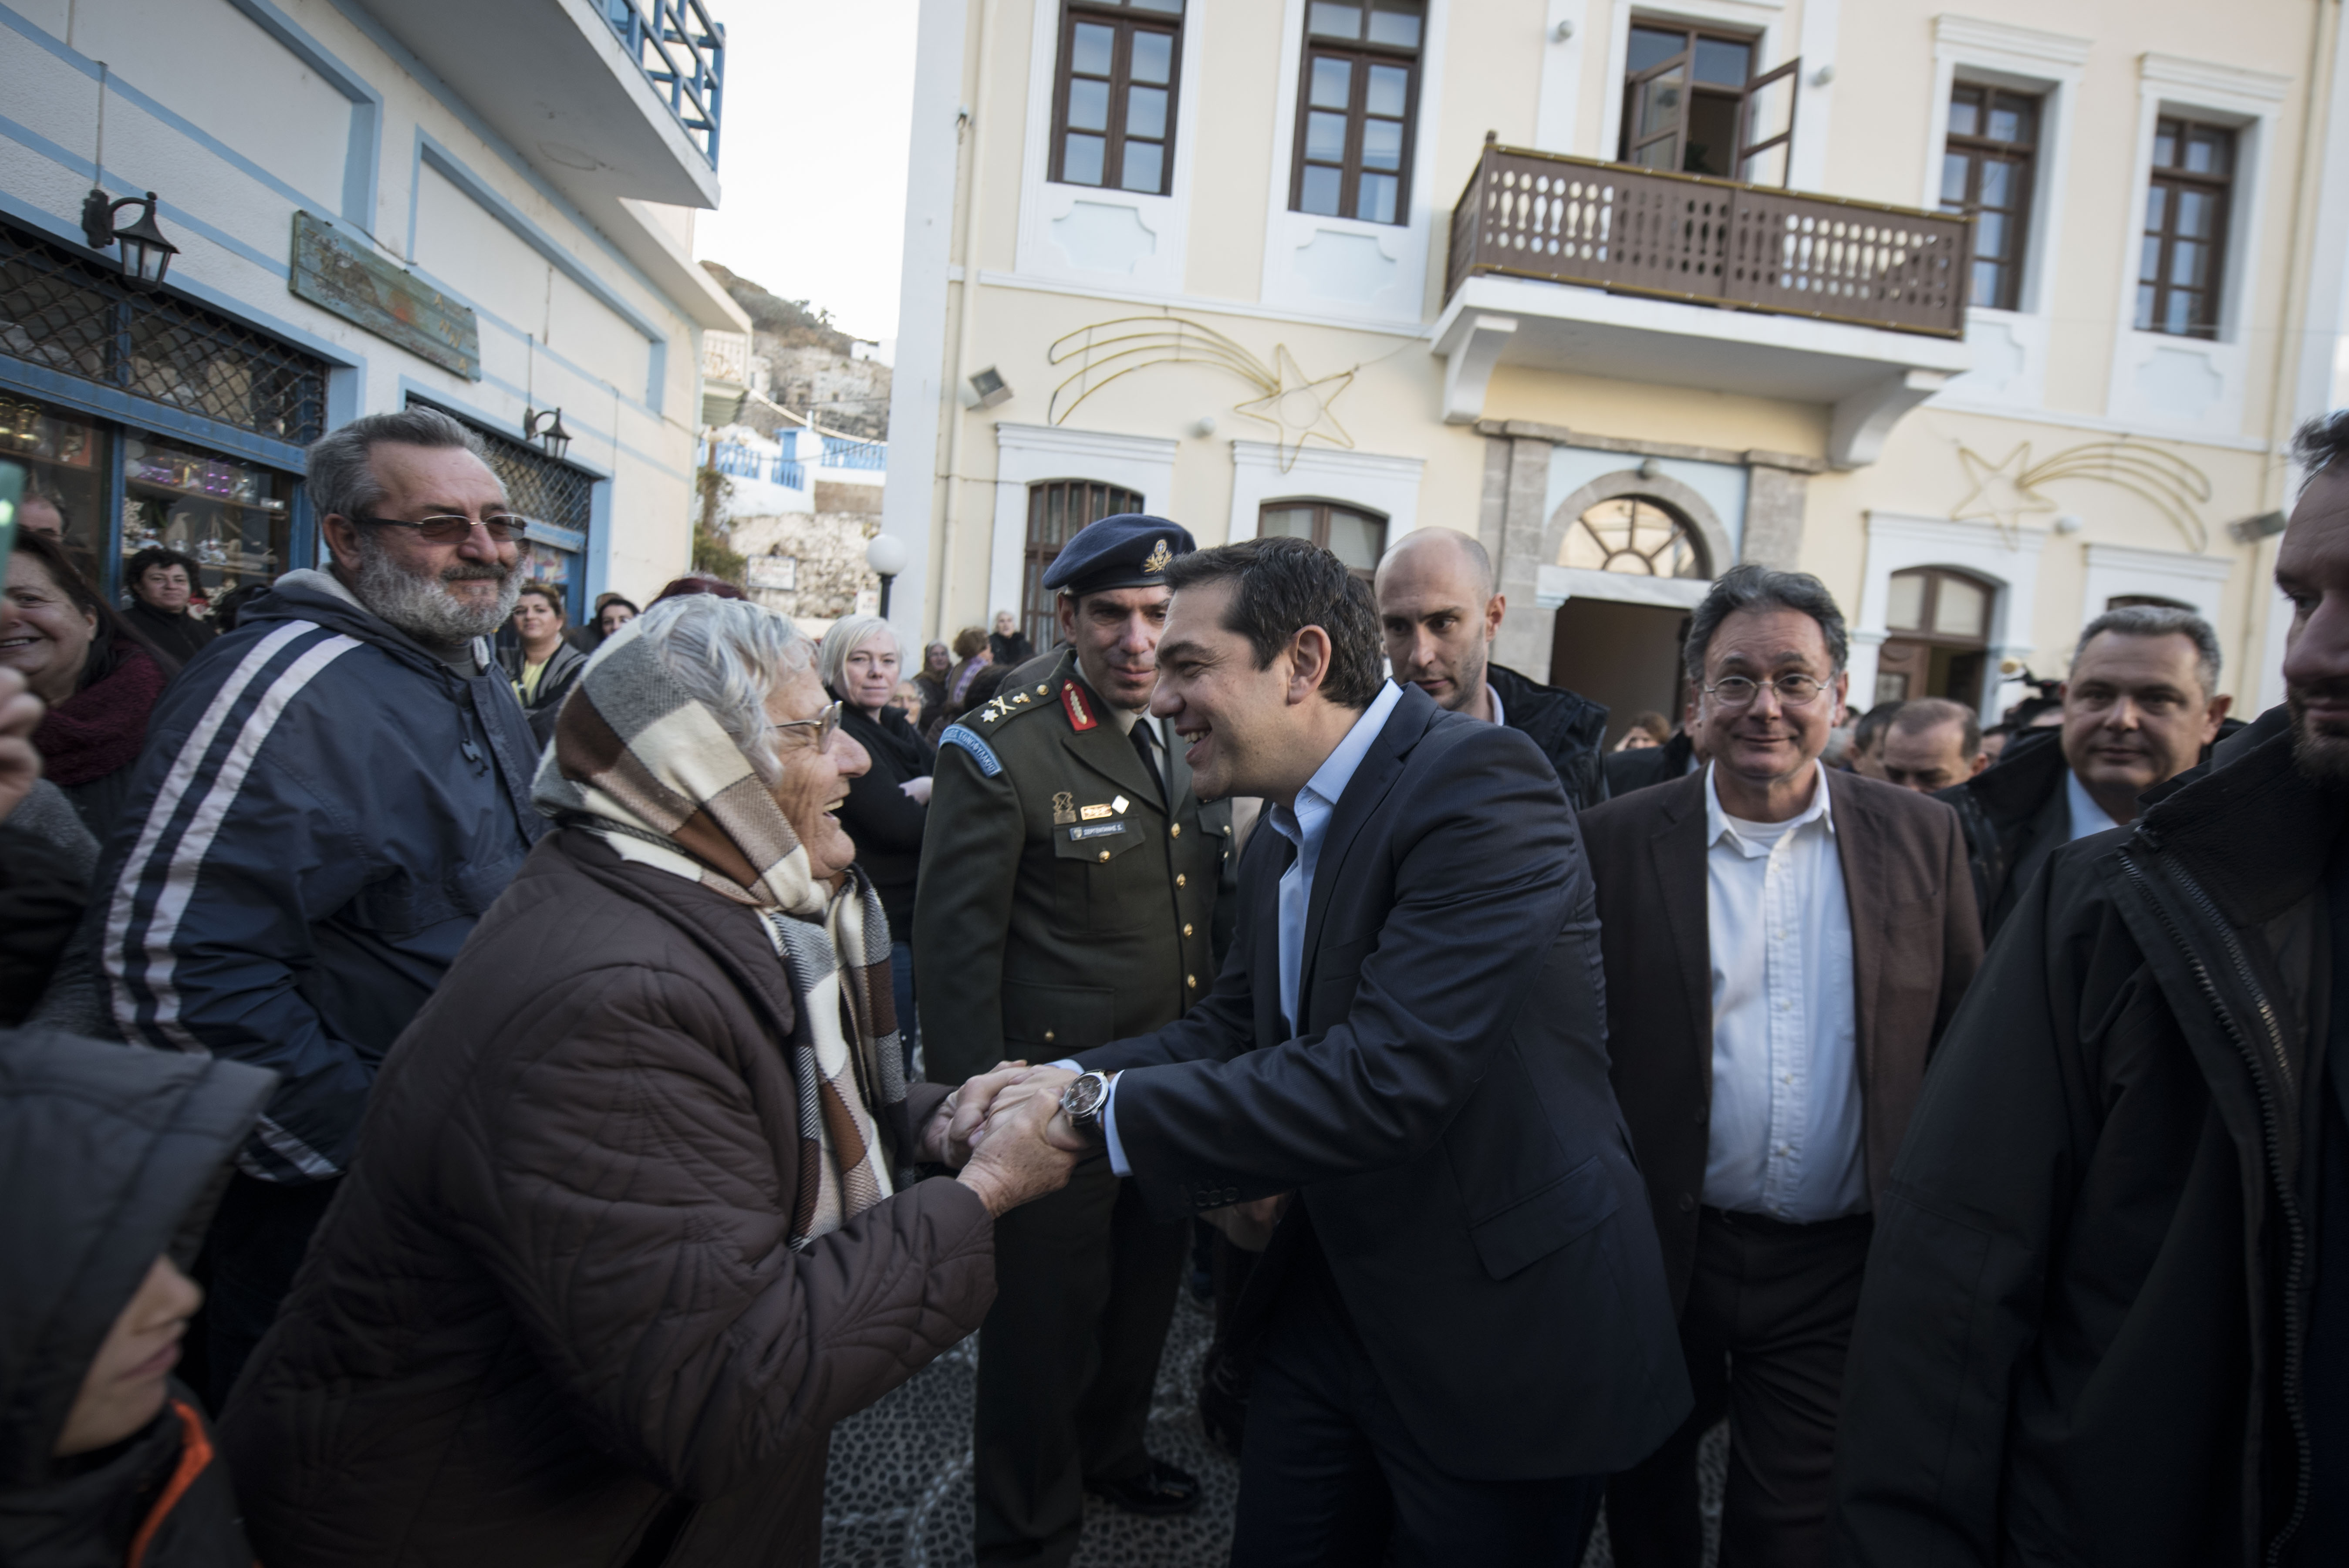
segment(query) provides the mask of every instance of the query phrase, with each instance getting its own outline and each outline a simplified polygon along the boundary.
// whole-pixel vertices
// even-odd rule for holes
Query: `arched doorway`
[[[1682,703],[1682,651],[1692,607],[1713,573],[1710,554],[1702,533],[1681,510],[1654,495],[1635,493],[1607,497],[1587,505],[1561,532],[1553,564],[1575,573],[1583,587],[1556,611],[1549,676],[1551,684],[1568,687],[1609,708],[1607,745],[1612,747],[1641,712],[1655,711],[1677,722]]]
[[[1978,710],[1982,706],[1996,583],[1951,568],[1923,567],[1895,573],[1889,579],[1886,614],[1888,638],[1879,651],[1872,702],[1878,704],[1929,696],[1947,697]]]

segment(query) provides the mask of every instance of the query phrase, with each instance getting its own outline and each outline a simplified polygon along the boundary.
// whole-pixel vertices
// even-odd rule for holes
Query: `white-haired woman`
[[[892,945],[893,977],[907,1077],[911,1078],[916,1031],[910,941],[916,884],[936,753],[893,702],[900,680],[902,657],[897,636],[888,623],[875,616],[852,615],[834,622],[820,645],[817,667],[829,694],[842,704],[842,730],[864,748],[870,768],[850,782],[848,798],[840,809],[839,819],[855,846],[857,861],[873,882],[887,918]]]
[[[943,1089],[903,1081],[895,1047],[885,918],[833,813],[866,762],[812,668],[815,650],[783,616],[747,602],[698,594],[657,603],[600,647],[562,712],[533,798],[555,822],[382,1066],[355,1160],[292,1294],[222,1422],[256,1552],[264,1561],[340,1566],[416,1562],[701,1565],[817,1562],[828,1429],[977,1329],[994,1294],[993,1215],[1064,1184],[1071,1161],[1043,1140],[1044,1111],[988,1135],[957,1180],[913,1169],[946,1156]]]

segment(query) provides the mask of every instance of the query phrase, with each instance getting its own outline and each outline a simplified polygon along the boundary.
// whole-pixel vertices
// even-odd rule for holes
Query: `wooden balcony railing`
[[[1446,298],[1477,273],[1508,275],[1711,305],[1796,315],[1954,338],[1964,335],[1968,218],[1815,195],[1500,146],[1490,138],[1453,217]]]

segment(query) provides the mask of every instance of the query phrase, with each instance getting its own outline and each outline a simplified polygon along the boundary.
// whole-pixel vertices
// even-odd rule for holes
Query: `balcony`
[[[711,19],[700,0],[364,0],[373,17],[553,184],[585,207],[616,197],[684,207],[715,207],[725,50],[724,27]]]
[[[1897,419],[1967,366],[1964,286],[1969,222],[1963,218],[1503,147],[1488,140],[1453,217],[1445,306],[1435,329],[1435,352],[1445,359],[1444,418],[1459,424],[1479,419],[1492,370],[1506,365],[1821,404],[1831,407],[1827,459],[1840,469],[1872,462]]]

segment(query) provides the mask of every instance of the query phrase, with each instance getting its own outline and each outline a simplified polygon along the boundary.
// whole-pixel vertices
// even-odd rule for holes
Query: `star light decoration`
[[[2209,535],[2198,510],[2212,497],[2211,482],[2199,469],[2164,449],[2126,439],[2082,443],[2035,464],[2031,461],[2031,443],[2021,443],[1996,463],[1960,442],[1957,453],[1971,489],[1950,514],[1953,521],[1990,521],[2010,542],[2016,542],[2023,516],[2059,510],[2038,488],[2061,480],[2089,480],[2117,486],[2150,503],[2177,527],[2197,554],[2207,549]]]
[[[1331,411],[1331,405],[1353,380],[1354,368],[1318,377],[1308,376],[1285,344],[1276,345],[1272,366],[1216,330],[1176,315],[1119,318],[1081,328],[1057,340],[1047,353],[1049,365],[1074,364],[1076,369],[1054,389],[1047,417],[1050,424],[1061,424],[1088,397],[1123,376],[1161,364],[1204,364],[1233,373],[1257,389],[1259,396],[1234,406],[1236,414],[1272,426],[1278,433],[1279,468],[1287,473],[1305,442],[1317,440],[1342,449],[1353,449],[1354,441]]]

